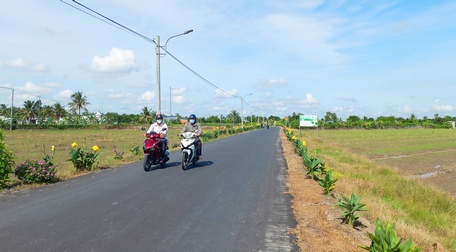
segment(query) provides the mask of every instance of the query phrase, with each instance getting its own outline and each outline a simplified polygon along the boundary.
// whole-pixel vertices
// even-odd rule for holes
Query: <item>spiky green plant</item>
[[[325,174],[326,172],[324,164],[321,159],[318,159],[314,157],[310,157],[306,156],[305,158],[304,156],[303,162],[306,168],[306,173],[312,177],[312,179],[317,180],[318,180],[318,176],[321,174]]]
[[[344,223],[345,223],[349,224],[353,228],[356,221],[357,221],[360,216],[360,215],[356,213],[359,211],[366,211],[365,206],[365,204],[360,203],[361,197],[362,196],[356,196],[352,192],[350,199],[342,194],[343,201],[339,198],[337,203],[334,205],[339,208],[340,208],[344,211],[341,215],[344,219]]]
[[[406,242],[402,243],[402,239],[398,238],[395,230],[394,229],[394,224],[387,223],[385,228],[377,217],[376,222],[375,234],[369,233],[367,234],[371,240],[370,246],[359,246],[362,248],[369,251],[374,252],[385,252],[383,251],[392,252],[415,252],[420,251],[423,249],[418,247],[416,249],[410,237]]]
[[[320,179],[319,177],[318,182],[323,189],[323,191],[325,195],[329,195],[334,190],[337,179],[332,179],[332,172],[330,169],[328,172],[327,170],[325,177],[322,179]]]

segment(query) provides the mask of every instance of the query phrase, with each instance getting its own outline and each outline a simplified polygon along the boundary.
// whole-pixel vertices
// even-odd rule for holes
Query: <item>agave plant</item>
[[[322,179],[318,179],[318,183],[322,186],[324,194],[327,195],[328,195],[333,191],[335,187],[335,181],[336,183],[337,179],[332,179],[332,172],[330,169],[328,172],[327,170],[325,177]]]
[[[366,211],[365,206],[365,204],[360,203],[361,197],[362,196],[355,196],[352,192],[350,199],[342,194],[343,201],[339,198],[337,203],[334,205],[344,210],[341,216],[344,218],[344,223],[348,223],[353,228],[356,221],[360,216],[360,215],[356,213],[359,211]]]
[[[311,176],[313,180],[318,180],[318,176],[321,174],[325,174],[326,172],[324,164],[321,159],[318,159],[314,157],[310,157],[306,156],[303,161],[305,166],[306,166],[306,170],[307,174]]]
[[[381,252],[385,251],[392,252],[415,252],[420,251],[423,249],[418,247],[416,249],[411,239],[408,239],[406,242],[402,243],[402,239],[398,238],[396,233],[394,229],[394,225],[387,223],[385,228],[377,217],[376,222],[375,234],[369,233],[367,234],[371,240],[370,246],[359,246],[362,248],[369,251],[374,252]]]

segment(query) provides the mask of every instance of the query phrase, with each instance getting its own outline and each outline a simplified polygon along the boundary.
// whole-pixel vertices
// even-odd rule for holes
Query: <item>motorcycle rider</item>
[[[179,136],[182,136],[182,133],[189,132],[194,132],[196,136],[195,141],[195,143],[197,147],[197,155],[198,159],[201,159],[202,151],[202,143],[199,137],[201,136],[202,132],[202,126],[197,121],[195,114],[191,114],[189,117],[189,123],[186,123],[183,128]]]
[[[167,136],[167,132],[168,128],[167,124],[163,121],[163,117],[161,114],[157,114],[156,117],[156,122],[152,124],[151,125],[147,131],[146,134],[150,134],[151,132],[155,132],[160,134],[159,145],[161,151],[162,157],[168,158],[169,157],[165,157],[165,152],[167,148],[168,139]]]

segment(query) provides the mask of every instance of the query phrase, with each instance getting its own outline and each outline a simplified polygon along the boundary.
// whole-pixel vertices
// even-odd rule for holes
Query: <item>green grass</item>
[[[72,148],[71,143],[76,142],[79,147],[85,147],[89,149],[94,145],[100,146],[98,168],[106,168],[119,166],[123,164],[141,160],[143,157],[142,146],[144,139],[144,132],[138,127],[130,129],[118,129],[102,130],[98,129],[82,130],[37,130],[29,131],[23,130],[3,131],[5,139],[8,149],[12,151],[15,156],[16,165],[28,159],[41,159],[47,155],[52,155],[51,147],[55,146],[54,160],[59,166],[57,174],[60,179],[67,179],[74,176],[75,170],[72,163],[68,159],[70,158],[69,153]],[[182,126],[178,125],[171,128],[168,134],[170,142],[169,146],[177,146],[179,141],[177,135]],[[140,149],[139,155],[135,155],[129,150],[138,145]],[[116,152],[123,152],[122,159],[115,159]]]
[[[347,195],[353,192],[357,195],[361,195],[367,203],[368,215],[372,221],[379,217],[382,221],[397,222],[398,233],[406,238],[411,238],[421,246],[429,247],[434,242],[438,242],[451,251],[456,251],[456,200],[448,193],[428,184],[425,180],[421,180],[400,175],[401,168],[408,169],[408,173],[413,173],[413,169],[417,169],[427,164],[426,159],[432,156],[435,151],[443,151],[448,154],[439,156],[442,163],[454,163],[454,152],[456,148],[456,130],[443,129],[439,130],[427,129],[399,130],[322,130],[318,132],[318,138],[314,132],[306,131],[301,132],[300,138],[308,143],[309,150],[312,154],[314,149],[319,148],[318,155],[334,172],[334,177],[338,179],[335,191]],[[413,155],[417,157],[407,159],[407,163],[396,160],[394,168],[373,160],[385,156],[392,157],[406,155]],[[456,172],[453,168],[449,167],[449,171]],[[294,133],[299,136],[299,132]]]

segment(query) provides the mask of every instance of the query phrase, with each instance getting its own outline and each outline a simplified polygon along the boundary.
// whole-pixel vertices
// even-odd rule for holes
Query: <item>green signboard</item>
[[[300,127],[318,127],[318,117],[315,115],[300,115]]]

